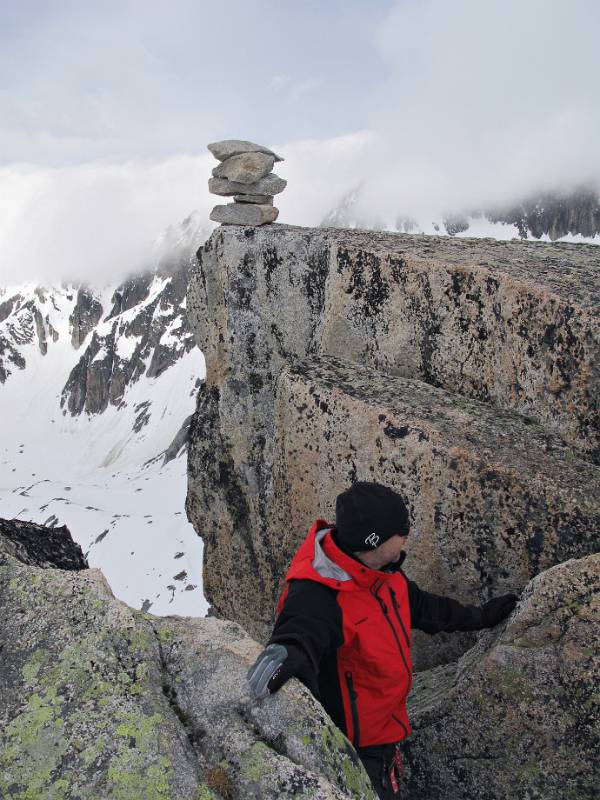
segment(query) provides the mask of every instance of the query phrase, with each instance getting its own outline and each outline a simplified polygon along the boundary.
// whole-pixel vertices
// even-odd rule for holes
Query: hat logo
[[[376,548],[378,545],[380,538],[375,532],[373,532],[365,539],[365,543],[374,548]]]

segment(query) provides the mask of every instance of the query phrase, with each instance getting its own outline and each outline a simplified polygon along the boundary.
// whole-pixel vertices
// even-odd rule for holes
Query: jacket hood
[[[332,539],[331,532],[334,528],[322,519],[317,519],[293,559],[286,577],[286,581],[294,579],[309,579],[342,591],[348,591],[358,586],[371,586],[376,580],[385,581],[398,570],[404,558],[405,554],[386,570],[374,570],[362,564],[339,548]]]

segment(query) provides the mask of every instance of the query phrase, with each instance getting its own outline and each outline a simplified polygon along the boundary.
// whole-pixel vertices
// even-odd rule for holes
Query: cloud
[[[92,164],[64,168],[8,167],[0,169],[0,286],[27,280],[54,282],[62,280],[89,280],[96,283],[112,282],[139,268],[149,266],[156,253],[153,243],[169,224],[178,224],[195,209],[208,221],[210,202],[206,187],[211,156],[197,158],[181,157],[161,161],[117,164]]]
[[[0,168],[0,286],[29,280],[52,282],[63,280],[89,280],[96,283],[115,282],[130,272],[152,263],[156,257],[155,240],[169,226],[175,226],[192,212],[211,229],[215,225],[208,220],[212,206],[231,201],[208,193],[207,184],[212,169],[218,162],[209,154],[115,164],[94,163],[61,168],[18,166]],[[279,222],[315,226],[355,180],[371,144],[371,133],[364,132],[322,141],[317,139],[269,145],[286,160],[275,165],[275,172],[288,180],[288,187],[276,197],[275,203],[280,210]]]
[[[600,5],[594,0],[575,0],[569,3],[549,3],[544,0],[481,2],[477,0],[405,0],[394,5],[377,29],[376,40],[386,68],[370,99],[368,122],[378,137],[378,166],[364,196],[364,203],[389,213],[403,206],[409,209],[466,207],[511,200],[531,191],[600,180],[600,106],[596,101],[596,77],[600,72]]]
[[[600,104],[596,102],[600,57],[600,4],[595,0],[571,0],[570,4],[535,0],[403,0],[399,2],[334,0],[330,3],[274,4],[261,0],[252,5],[233,0],[226,16],[218,6],[182,0],[174,8],[165,1],[89,4],[58,0],[51,6],[39,1],[35,15],[17,10],[0,31],[0,179],[0,283],[24,278],[117,276],[145,261],[156,235],[194,211],[207,220],[212,206],[223,201],[207,193],[206,182],[215,163],[205,149],[206,143],[229,137],[263,142],[287,159],[274,168],[289,184],[276,201],[282,223],[314,225],[352,189],[362,186],[357,211],[364,224],[393,224],[399,214],[422,219],[522,198],[529,192],[600,181]]]

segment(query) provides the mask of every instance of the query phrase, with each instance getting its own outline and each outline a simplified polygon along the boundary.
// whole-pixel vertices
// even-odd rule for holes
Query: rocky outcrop
[[[56,342],[58,338],[58,333],[51,321],[49,312],[50,302],[47,291],[37,286],[28,296],[18,293],[6,297],[0,305],[0,383],[4,383],[15,368],[21,370],[26,368],[26,361],[21,350],[34,342],[42,355],[47,353],[49,341]]]
[[[0,796],[20,800],[32,797],[89,800],[107,797],[156,800],[227,800],[255,798],[374,798],[353,749],[305,688],[293,680],[262,704],[250,700],[244,674],[261,648],[236,623],[215,619],[160,618],[132,610],[114,598],[99,570],[54,568],[76,549],[63,533],[56,539],[57,549],[46,547],[51,531],[19,522],[19,546],[5,535],[12,523],[2,523],[0,539]],[[415,735],[403,745],[405,767],[403,794],[423,800],[523,797],[551,797],[561,800],[596,798],[600,775],[596,756],[600,742],[600,701],[597,690],[600,665],[600,555],[593,555],[554,566],[529,582],[513,615],[498,627],[482,633],[476,645],[457,662],[416,674],[409,709]]]
[[[408,708],[416,735],[405,745],[406,775],[404,796],[428,800],[456,799],[555,798],[562,800],[597,799],[600,785],[600,695],[598,691],[600,672],[600,554],[577,560],[570,560],[539,575],[529,584],[514,614],[501,628],[485,633],[473,649],[455,664],[417,674]]]
[[[88,568],[88,564],[79,545],[74,542],[69,531],[66,526],[54,527],[47,527],[34,523],[16,519],[10,520],[0,519],[0,538],[4,536],[4,548],[24,564],[40,567],[54,567],[65,570],[80,570]]]
[[[175,265],[167,263],[158,273],[145,273],[127,280],[115,290],[111,299],[111,308],[101,324],[95,327],[90,340],[68,378],[61,396],[61,406],[73,415],[102,413],[109,404],[119,405],[127,387],[144,375],[149,378],[157,377],[193,348],[193,340],[183,308],[187,285],[190,261],[184,260]],[[78,296],[76,308],[82,309],[79,315],[72,319],[74,337],[76,319],[86,321],[81,333],[89,333],[87,326],[98,309],[86,310],[90,303]]]
[[[593,247],[450,239],[328,229],[307,229],[276,224],[252,230],[234,226],[216,230],[201,251],[188,294],[188,315],[208,368],[190,431],[187,512],[205,544],[205,593],[219,614],[240,622],[258,638],[267,635],[286,564],[316,516],[332,519],[334,496],[353,480],[381,480],[406,492],[421,536],[415,543],[409,569],[425,586],[475,602],[501,589],[521,589],[537,572],[565,559],[596,550],[600,525],[600,428],[597,405],[600,365],[598,298],[600,251]],[[420,666],[442,662],[467,648],[469,642],[436,640],[416,648]]]
[[[274,575],[284,575],[288,554],[304,534],[302,522],[318,509],[333,521],[335,514],[333,503],[340,485],[348,485],[361,476],[393,486],[408,497],[418,533],[409,544],[405,570],[425,590],[446,593],[467,603],[481,603],[493,596],[520,589],[534,576],[554,564],[598,551],[600,524],[600,469],[586,461],[538,425],[512,412],[460,397],[420,381],[393,376],[333,358],[310,359],[284,368],[276,386],[272,499],[270,505],[271,539],[267,539]],[[455,659],[475,639],[473,634],[430,636],[415,632],[415,668]]]
[[[305,797],[318,799],[375,798],[353,750],[305,688],[294,681],[277,696],[260,705],[252,701],[246,689],[245,674],[261,648],[236,624],[215,619],[158,618],[133,610],[114,598],[99,570],[67,571],[33,566],[0,531],[0,797],[93,800],[100,798],[162,800]]]
[[[95,327],[101,319],[103,309],[99,299],[89,287],[78,287],[76,302],[69,319],[71,331],[71,339],[73,347],[77,350],[82,345],[88,335]]]

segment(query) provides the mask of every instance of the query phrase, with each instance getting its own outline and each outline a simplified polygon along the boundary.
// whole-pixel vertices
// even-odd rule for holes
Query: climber
[[[321,703],[336,724],[352,742],[380,798],[397,798],[402,767],[399,745],[411,732],[405,704],[412,684],[411,628],[433,634],[443,631],[471,631],[492,627],[511,613],[518,598],[513,594],[502,595],[477,607],[423,591],[403,574],[402,565],[406,554],[402,548],[411,529],[406,504],[398,493],[377,483],[357,482],[337,497],[335,527],[318,518],[292,561],[286,577],[286,587],[278,603],[276,622],[268,644],[248,673],[249,688],[257,699],[275,692],[293,675],[303,682]]]

